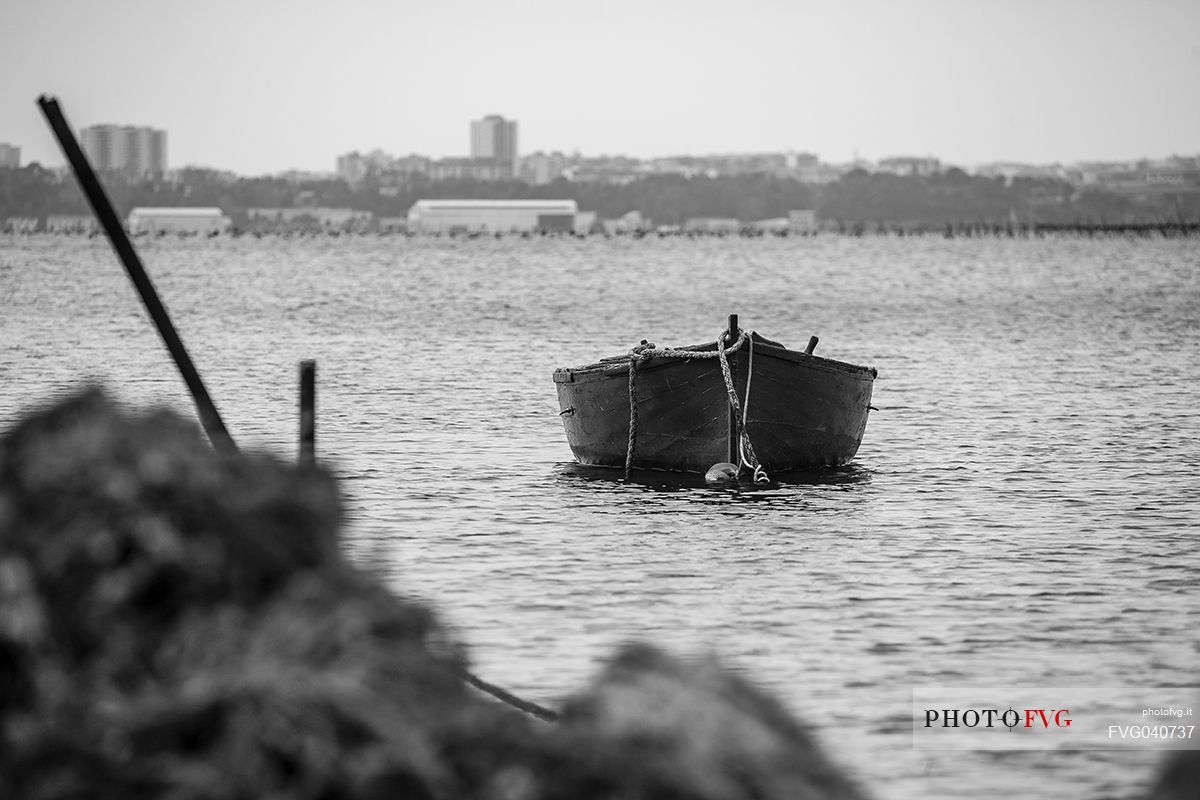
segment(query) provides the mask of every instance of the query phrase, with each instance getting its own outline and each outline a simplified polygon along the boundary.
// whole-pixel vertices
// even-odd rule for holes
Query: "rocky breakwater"
[[[863,795],[820,751],[810,734],[776,702],[714,661],[680,661],[646,644],[619,650],[591,684],[563,702],[556,723],[542,722],[495,701],[464,682],[468,656],[428,606],[399,598],[342,556],[337,542],[343,515],[336,481],[320,468],[301,469],[262,455],[220,456],[208,447],[195,426],[170,411],[129,412],[94,388],[28,416],[0,438],[0,798],[493,798],[507,800],[614,798],[859,798]]]

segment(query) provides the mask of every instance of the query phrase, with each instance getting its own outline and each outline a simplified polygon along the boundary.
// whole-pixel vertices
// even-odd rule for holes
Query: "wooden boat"
[[[856,454],[865,431],[876,370],[812,355],[817,339],[813,336],[806,351],[796,351],[754,333],[740,331],[734,314],[720,341],[683,348],[659,348],[644,341],[627,354],[580,367],[558,369],[553,373],[567,440],[576,459],[583,465],[705,473],[712,465],[727,461],[755,472],[757,481],[769,474],[844,464]]]

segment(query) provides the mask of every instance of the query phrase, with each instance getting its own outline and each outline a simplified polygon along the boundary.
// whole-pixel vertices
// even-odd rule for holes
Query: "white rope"
[[[753,372],[753,361],[754,353],[752,335],[749,340],[748,351],[748,365],[742,413],[742,424],[739,439],[739,455],[742,463],[753,471],[753,478],[755,483],[762,484],[770,483],[770,479],[765,470],[759,463],[751,463],[745,453],[745,444],[749,444],[749,436],[747,430],[748,412],[751,394],[751,383]]]

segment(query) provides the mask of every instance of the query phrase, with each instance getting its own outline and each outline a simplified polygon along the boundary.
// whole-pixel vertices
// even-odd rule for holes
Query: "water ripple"
[[[469,645],[479,674],[537,702],[550,703],[580,686],[619,641],[652,638],[685,654],[713,648],[803,716],[841,760],[886,798],[977,797],[1133,796],[1158,760],[1142,753],[913,753],[907,719],[913,685],[1195,685],[1200,582],[1195,523],[1200,516],[1200,417],[1193,388],[1200,342],[1200,273],[1191,243],[1179,241],[853,239],[457,240],[344,237],[335,239],[152,240],[137,244],[236,439],[244,446],[295,457],[297,362],[318,360],[318,454],[342,478],[349,523],[346,551],[403,593],[431,599]],[[710,340],[731,311],[764,334],[795,345],[818,333],[823,354],[879,368],[872,415],[858,458],[846,467],[789,477],[767,487],[709,488],[697,477],[587,469],[570,462],[550,376],[553,369],[623,352],[642,337],[667,345]],[[183,387],[105,242],[91,239],[0,236],[0,411],[4,422],[89,375],[126,398],[191,412]],[[754,280],[730,280],[729,267],[751,259]]]

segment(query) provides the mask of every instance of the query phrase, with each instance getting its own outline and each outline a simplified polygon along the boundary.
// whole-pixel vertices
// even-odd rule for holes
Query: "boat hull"
[[[745,346],[728,357],[740,403],[746,410],[746,429],[759,463],[771,474],[847,463],[857,452],[866,427],[875,370],[789,350],[755,336],[752,355]],[[633,468],[705,473],[713,464],[729,460],[738,463],[730,447],[730,402],[718,358],[683,358],[656,356],[638,364],[634,382],[637,424],[632,464]],[[554,373],[562,418],[569,445],[579,464],[625,468],[630,431],[630,400],[628,360],[615,359],[584,367],[558,370]],[[747,376],[750,380],[748,409],[746,405]]]

